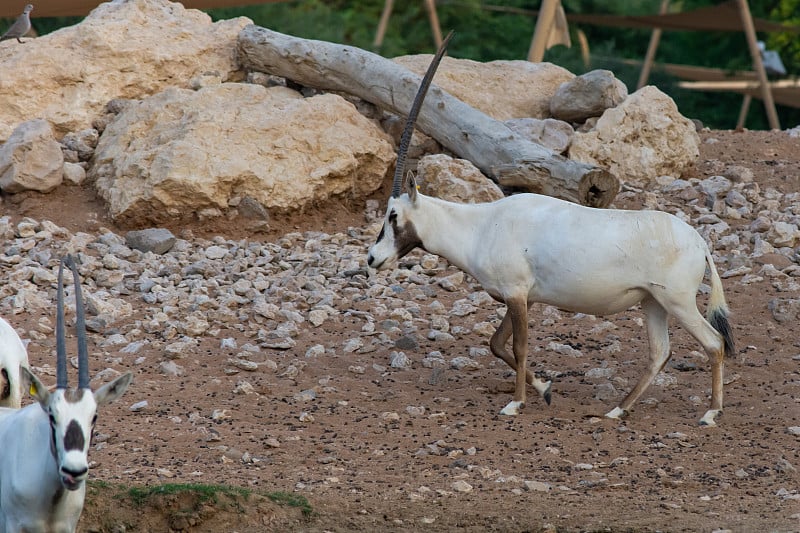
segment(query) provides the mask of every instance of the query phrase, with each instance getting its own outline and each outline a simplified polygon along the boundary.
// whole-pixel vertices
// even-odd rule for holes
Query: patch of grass
[[[197,496],[199,505],[210,500],[218,504],[218,495],[223,494],[233,499],[240,498],[247,499],[255,492],[248,488],[224,485],[193,483],[168,483],[159,485],[121,488],[122,490],[117,497],[127,497],[137,506],[144,506],[151,496],[172,495],[187,493],[191,493]],[[298,508],[305,517],[312,516],[313,510],[306,497],[286,492],[266,492],[258,491],[257,493],[280,505],[284,505],[289,507]],[[103,483],[102,487],[110,487],[108,483]]]
[[[285,492],[275,492],[273,493],[267,493],[266,496],[273,502],[291,507],[299,508],[305,517],[309,517],[313,512],[312,508],[307,499],[303,496]]]
[[[128,488],[127,493],[128,497],[138,506],[143,505],[151,496],[164,495],[171,495],[190,492],[198,496],[199,503],[204,503],[209,500],[217,501],[217,495],[222,494],[232,497],[240,497],[247,499],[253,491],[246,488],[222,485],[215,485],[195,483],[168,483],[159,485],[139,487],[132,487]]]

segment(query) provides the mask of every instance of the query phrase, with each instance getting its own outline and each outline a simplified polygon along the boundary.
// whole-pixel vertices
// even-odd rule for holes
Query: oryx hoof
[[[511,416],[515,416],[519,414],[520,409],[524,408],[524,402],[516,401],[510,401],[500,412],[501,415]]]
[[[712,427],[717,426],[716,421],[722,414],[722,410],[717,410],[713,409],[707,411],[703,417],[699,420],[699,425],[703,426]]]
[[[619,407],[616,407],[604,415],[606,418],[615,419],[619,420],[627,416],[627,412]]]

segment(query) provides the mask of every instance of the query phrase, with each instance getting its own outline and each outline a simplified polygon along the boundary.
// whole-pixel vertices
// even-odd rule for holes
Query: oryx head
[[[22,368],[23,379],[27,381],[31,396],[37,400],[49,419],[51,437],[50,448],[55,460],[63,487],[69,490],[76,490],[81,487],[88,474],[88,453],[98,407],[114,400],[124,393],[132,379],[132,374],[126,373],[94,392],[90,388],[89,366],[84,313],[77,267],[70,255],[60,262],[58,275],[56,340],[57,362],[57,384],[54,392],[49,392],[36,376],[26,368]],[[77,388],[68,388],[64,317],[63,286],[63,268],[65,263],[73,271],[76,312],[76,333],[78,344],[78,358],[79,380]]]
[[[417,188],[415,180],[410,174],[404,178],[406,157],[416,120],[428,89],[453,33],[452,30],[443,41],[431,62],[421,83],[406,122],[405,128],[401,137],[391,195],[388,202],[383,226],[375,242],[369,249],[367,261],[369,266],[378,269],[386,268],[418,246],[422,245],[413,222],[417,197]]]

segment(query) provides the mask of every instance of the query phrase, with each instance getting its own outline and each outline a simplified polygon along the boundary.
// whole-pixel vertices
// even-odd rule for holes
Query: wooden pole
[[[642,88],[647,82],[654,60],[655,55],[659,44],[662,32],[661,28],[655,28],[652,33],[640,75],[637,85],[637,90]],[[669,5],[669,0],[662,0],[659,11],[659,14],[663,15],[667,12]]]
[[[752,98],[749,94],[744,95],[738,119],[737,118],[736,130],[740,130],[744,127],[751,102]]]
[[[379,49],[383,42],[391,13],[393,8],[394,0],[385,0],[384,7],[380,18],[373,46],[375,50]]]
[[[757,44],[755,29],[751,14],[747,0],[738,0],[740,14],[747,41],[754,67],[759,79],[761,93],[768,119],[769,124],[771,129],[780,129],[780,125],[766,72],[763,63],[760,50]]]
[[[441,46],[443,40],[435,4],[435,0],[425,0],[425,6],[427,11],[432,31],[437,49]]]
[[[533,62],[541,62],[543,58],[549,36],[553,26],[557,9],[561,0],[543,0],[541,5],[528,55],[527,60]]]

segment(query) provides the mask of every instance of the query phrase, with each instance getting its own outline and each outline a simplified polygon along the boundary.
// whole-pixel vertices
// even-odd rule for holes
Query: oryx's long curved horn
[[[82,297],[81,286],[77,266],[72,257],[69,254],[66,259],[67,266],[69,266],[73,273],[76,311],[76,333],[78,348],[78,363],[79,377],[78,388],[87,390],[90,386],[88,352],[86,334],[85,315]]]
[[[62,258],[59,265],[58,275],[57,290],[56,338],[57,374],[57,389],[66,389],[68,385],[66,348],[65,339],[64,311],[63,292],[63,275],[64,259]]]
[[[445,52],[454,31],[450,31],[440,46],[439,49],[431,62],[421,83],[406,122],[405,128],[402,134],[398,151],[398,156],[393,181],[391,197],[399,197],[400,195],[402,181],[405,171],[405,165],[407,153],[413,132],[416,120],[427,92],[437,68]]]

